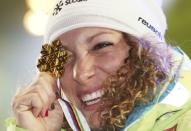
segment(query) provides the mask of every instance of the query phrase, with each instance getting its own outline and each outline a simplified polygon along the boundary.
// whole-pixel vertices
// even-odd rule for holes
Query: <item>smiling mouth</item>
[[[87,106],[90,106],[95,104],[99,102],[104,93],[104,92],[103,88],[102,90],[98,90],[94,92],[84,95],[81,97],[82,102]]]

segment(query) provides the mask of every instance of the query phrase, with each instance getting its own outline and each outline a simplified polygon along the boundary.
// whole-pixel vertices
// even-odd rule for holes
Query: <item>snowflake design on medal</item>
[[[59,2],[58,4],[57,2],[55,9],[54,7],[53,16],[57,15],[60,11],[61,11],[64,4],[62,0],[60,1]]]
[[[62,45],[60,41],[56,40],[58,41],[55,41],[50,44],[44,44],[42,47],[41,53],[41,57],[38,60],[37,68],[38,68],[40,72],[46,72],[50,74],[54,77],[58,78],[62,76],[64,72],[65,68],[64,69],[64,64],[68,63],[67,62],[68,56],[68,54],[66,50]]]

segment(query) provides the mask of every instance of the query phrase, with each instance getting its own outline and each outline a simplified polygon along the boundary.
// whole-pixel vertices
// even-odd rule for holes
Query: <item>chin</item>
[[[90,117],[86,119],[88,119],[88,124],[89,124],[91,129],[99,129],[100,125],[100,120],[98,114],[99,113],[93,113],[95,114],[88,116]]]
[[[100,106],[96,105],[98,106],[95,105],[91,107],[86,107],[81,110],[85,117],[91,129],[98,128],[100,127],[100,119],[98,111],[97,113],[97,108]]]
[[[98,111],[99,108],[101,103],[101,97],[103,94],[104,93],[102,89],[97,89],[96,91],[89,93],[79,97],[77,94],[78,97],[75,97],[75,101],[74,102],[75,104],[79,109],[82,113],[86,119],[91,129],[99,129],[100,125],[100,117]]]

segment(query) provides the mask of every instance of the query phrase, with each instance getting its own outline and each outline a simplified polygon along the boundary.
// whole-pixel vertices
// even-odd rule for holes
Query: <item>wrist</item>
[[[5,121],[5,125],[7,129],[7,131],[27,131],[27,130],[18,126],[17,125],[16,123],[16,119],[12,117],[11,118],[7,118]]]

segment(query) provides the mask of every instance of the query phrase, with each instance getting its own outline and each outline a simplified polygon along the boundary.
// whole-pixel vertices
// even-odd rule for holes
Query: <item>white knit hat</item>
[[[118,30],[132,35],[140,38],[149,37],[153,37],[157,42],[161,42],[165,41],[164,35],[167,28],[166,19],[160,4],[161,4],[161,0],[102,0],[57,0],[55,5],[49,18],[44,38],[45,42],[51,42],[58,38],[62,34],[73,29],[84,27],[103,27]]]

